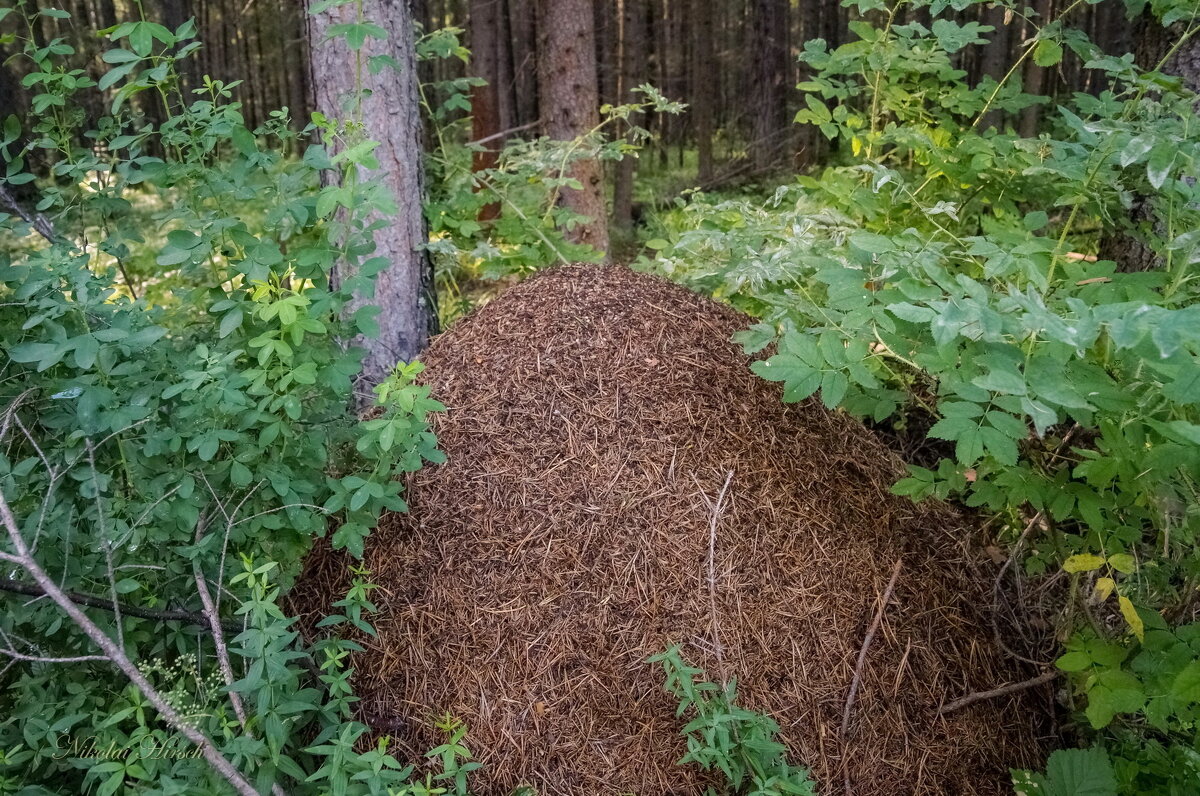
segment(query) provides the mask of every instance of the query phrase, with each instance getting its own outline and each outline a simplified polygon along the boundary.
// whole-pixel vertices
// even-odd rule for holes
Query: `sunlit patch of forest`
[[[1200,116],[1200,4],[1195,0],[310,0],[3,0],[0,24],[0,794],[683,794],[1200,794]]]

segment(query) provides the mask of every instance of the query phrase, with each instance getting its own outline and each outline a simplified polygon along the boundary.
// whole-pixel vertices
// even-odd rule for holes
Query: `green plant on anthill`
[[[647,663],[661,663],[665,676],[665,691],[680,700],[677,715],[692,717],[682,731],[687,738],[688,751],[678,765],[697,764],[706,771],[719,770],[727,779],[727,788],[721,792],[743,796],[780,796],[816,793],[806,769],[790,765],[786,759],[786,747],[775,739],[780,727],[768,716],[736,705],[736,681],[721,686],[707,680],[702,669],[689,666],[683,659],[677,645],[664,652],[647,658]],[[705,792],[714,796],[717,792],[710,788]]]

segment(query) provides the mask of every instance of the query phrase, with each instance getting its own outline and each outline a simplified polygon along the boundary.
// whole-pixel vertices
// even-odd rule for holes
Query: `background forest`
[[[1056,750],[1041,770],[1012,772],[1018,793],[1074,794],[1200,793],[1200,312],[1197,308],[1200,7],[1194,0],[851,0],[836,2],[665,0],[414,0],[202,0],[11,0],[0,7],[0,405],[0,605],[0,793],[469,793],[470,729],[445,716],[445,741],[423,761],[397,760],[355,715],[348,659],[374,631],[371,572],[355,566],[350,590],[315,632],[296,623],[287,596],[316,538],[357,558],[382,512],[405,510],[399,478],[441,458],[427,418],[443,408],[418,379],[427,338],[526,275],[559,263],[604,261],[666,276],[748,313],[756,323],[735,337],[789,402],[813,400],[863,419],[910,463],[897,495],[954,500],[977,512],[992,541],[994,637],[1030,676],[1000,689],[1048,688],[1057,713]],[[813,793],[805,770],[789,765],[768,718],[737,709],[732,695],[667,651],[668,686],[692,721],[689,763],[725,772],[729,793]],[[60,754],[71,733],[114,748],[149,742],[184,754],[95,760]]]

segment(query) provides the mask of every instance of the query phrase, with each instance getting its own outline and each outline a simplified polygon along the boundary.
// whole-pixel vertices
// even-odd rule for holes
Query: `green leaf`
[[[1042,228],[1046,226],[1049,219],[1048,214],[1044,211],[1039,210],[1028,213],[1024,216],[1023,223],[1024,228],[1029,231],[1034,231]]]
[[[1046,772],[1047,792],[1038,796],[1117,796],[1117,782],[1107,754],[1100,748],[1084,749],[1064,749],[1053,752],[1048,759]]]
[[[240,327],[243,320],[243,313],[240,308],[236,308],[223,315],[219,327],[219,337],[224,338]]]
[[[1086,653],[1081,651],[1073,651],[1063,655],[1056,660],[1055,665],[1061,670],[1067,672],[1075,672],[1082,671],[1091,667],[1092,661]]]
[[[1105,565],[1105,557],[1093,554],[1077,554],[1071,556],[1064,561],[1063,566],[1063,570],[1069,573],[1073,573],[1093,571]]]
[[[1034,62],[1041,67],[1048,67],[1053,66],[1061,62],[1064,53],[1063,48],[1059,43],[1051,39],[1040,39],[1035,46],[1034,55]]]

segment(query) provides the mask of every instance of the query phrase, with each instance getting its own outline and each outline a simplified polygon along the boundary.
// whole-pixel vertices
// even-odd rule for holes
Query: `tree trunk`
[[[513,34],[512,39],[514,87],[516,98],[516,116],[514,126],[534,123],[540,119],[540,100],[538,94],[537,65],[537,12],[535,0],[510,0],[510,16]]]
[[[995,29],[988,35],[989,40],[983,49],[981,67],[982,74],[992,78],[998,82],[1004,78],[1012,58],[1010,44],[1010,27],[1006,20],[1009,10],[996,4],[982,12],[982,24],[991,26]],[[1002,126],[1004,119],[1004,113],[996,108],[987,113],[982,123],[982,128]]]
[[[556,140],[569,141],[589,132],[599,124],[595,55],[594,20],[590,0],[540,0],[539,17],[542,32],[539,50],[539,95],[543,122],[549,137]],[[581,184],[581,190],[563,188],[562,199],[565,206],[577,213],[588,217],[589,221],[565,232],[571,242],[588,244],[605,253],[609,246],[602,175],[597,159],[588,158],[574,161],[568,174]]]
[[[1026,63],[1024,78],[1024,91],[1032,95],[1043,95],[1047,87],[1047,70],[1036,64],[1034,58],[1029,58]],[[1022,137],[1031,138],[1037,135],[1041,114],[1041,105],[1031,105],[1022,110],[1019,121],[1019,132]],[[1051,0],[1034,0],[1033,5],[1038,21],[1043,25],[1048,23],[1051,10]],[[1026,39],[1030,38],[1037,32],[1033,24],[1027,24],[1026,29]]]
[[[634,88],[640,84],[644,70],[644,38],[645,8],[642,0],[619,0],[622,14],[619,37],[620,47],[620,102],[629,104],[635,100]],[[627,232],[632,228],[633,216],[633,187],[637,158],[632,154],[628,154],[617,164],[613,195],[613,217],[615,226]]]
[[[516,108],[514,62],[510,8],[509,0],[498,0],[498,14],[500,27],[497,39],[496,51],[497,55],[497,85],[499,123],[502,130],[510,129],[519,125]]]
[[[501,30],[499,22],[500,0],[470,0],[470,37],[473,74],[487,82],[473,88],[471,97],[472,115],[472,139],[477,140],[492,138],[472,153],[472,171],[477,172],[495,168],[498,163],[498,154],[503,142],[495,137],[502,130],[499,109],[500,58],[499,41]],[[491,202],[481,208],[478,215],[479,221],[492,221],[500,215],[500,204]]]
[[[713,95],[719,84],[713,77],[719,74],[714,60],[712,7],[709,0],[692,0],[691,19],[693,45],[692,50],[692,71],[697,78],[692,99],[692,116],[695,127],[695,135],[698,152],[698,181],[702,186],[713,179]]]
[[[422,247],[428,238],[422,207],[424,192],[421,131],[413,26],[408,3],[403,0],[365,0],[365,17],[387,30],[387,40],[368,39],[362,57],[388,54],[399,63],[399,71],[383,70],[376,74],[363,68],[363,87],[373,93],[363,101],[362,119],[367,136],[380,143],[374,153],[380,164],[379,172],[364,175],[364,179],[381,181],[391,190],[400,212],[375,232],[376,255],[387,258],[391,264],[377,276],[373,298],[358,297],[350,311],[364,304],[377,304],[383,311],[378,315],[379,337],[363,341],[366,351],[359,387],[372,387],[386,377],[398,361],[410,361],[422,351],[438,325],[431,260]],[[354,22],[354,5],[344,5],[307,17],[314,107],[332,118],[345,118],[342,99],[356,90],[354,58],[343,39],[329,40],[325,34],[332,25]]]
[[[750,75],[751,84],[749,94],[753,104],[751,137],[749,153],[757,171],[766,171],[775,164],[780,147],[786,142],[782,139],[787,127],[784,87],[787,73],[787,0],[753,0],[751,8],[750,45],[752,49],[753,66]]]

